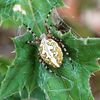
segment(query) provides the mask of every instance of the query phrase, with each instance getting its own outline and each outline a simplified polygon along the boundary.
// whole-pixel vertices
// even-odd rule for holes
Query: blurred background
[[[57,10],[61,18],[63,18],[63,20],[67,23],[77,32],[79,36],[84,37],[95,37],[99,38],[100,36],[100,0],[64,0],[65,4],[64,7],[57,8]],[[14,51],[14,46],[11,38],[17,35],[18,31],[18,29],[14,28],[10,28],[8,27],[9,25],[5,27],[1,27],[3,26],[1,24],[0,31],[0,62],[2,57],[3,59],[4,57],[4,61],[9,65],[11,61],[15,56]],[[95,99],[96,100],[100,100],[100,71],[96,72],[95,71],[94,75],[91,76],[90,83],[93,95],[94,95]],[[2,70],[0,67],[0,71],[2,75]],[[9,59],[9,62],[5,60],[8,59]],[[5,68],[5,72],[6,70],[8,68]],[[1,78],[0,78],[1,80],[3,79]],[[53,19],[55,20],[54,17]]]

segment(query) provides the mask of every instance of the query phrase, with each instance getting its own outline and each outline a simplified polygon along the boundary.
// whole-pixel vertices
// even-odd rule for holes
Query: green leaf
[[[6,76],[1,85],[0,94],[0,98],[1,100],[17,92],[19,92],[22,97],[21,92],[25,86],[25,89],[26,87],[28,94],[29,98],[33,90],[34,94],[35,92],[35,88],[40,87],[42,91],[43,92],[41,98],[45,93],[45,99],[50,100],[93,100],[93,98],[90,87],[89,82],[90,76],[94,71],[99,70],[100,70],[100,67],[98,63],[97,65],[97,60],[100,56],[100,39],[92,38],[88,39],[88,38],[81,39],[74,36],[73,36],[71,31],[68,32],[61,36],[58,35],[56,30],[56,32],[52,30],[52,33],[57,35],[54,37],[57,37],[61,39],[72,59],[72,63],[70,60],[69,62],[69,57],[67,57],[64,53],[63,63],[59,69],[51,69],[57,74],[49,73],[49,71],[45,69],[43,65],[39,63],[38,48],[38,46],[34,45],[33,46],[29,46],[26,42],[27,41],[33,40],[34,42],[34,37],[29,33],[25,33],[22,35],[14,38],[13,40],[15,45],[16,53],[16,57],[15,59],[9,68],[7,72]],[[38,36],[43,33],[45,32],[44,23],[46,16],[52,7],[55,2],[57,2],[58,6],[62,4],[60,0],[49,0],[51,1],[45,0],[29,0],[21,1],[19,0],[14,3],[14,5],[12,3],[12,8],[15,4],[16,2],[21,5],[25,9],[26,13],[26,15],[24,16],[15,12],[13,12],[16,19],[17,17],[22,21],[21,25],[24,23],[30,26],[36,34]],[[35,93],[39,93],[39,91]],[[51,19],[48,20],[51,21]]]
[[[7,70],[7,66],[10,65],[10,60],[9,59],[2,56],[0,56],[0,72],[1,76],[4,76],[5,75]]]
[[[10,65],[10,60],[8,58],[1,56],[0,57],[0,86],[1,84],[1,83],[4,78],[8,68],[7,69],[8,65]]]
[[[97,71],[95,70],[100,69],[100,66],[98,62],[98,58],[100,58],[100,50],[99,52],[100,48],[100,39],[98,38],[77,38],[75,39],[76,38],[72,37],[70,33],[66,33],[65,35],[61,37],[65,44],[71,48],[73,49],[74,47],[74,52],[71,52],[71,55],[75,55],[73,56],[77,58],[73,59],[80,64],[86,67],[91,73]],[[90,66],[92,67],[89,67]]]
[[[29,33],[25,33],[27,34],[24,34],[24,36],[17,37],[14,39],[14,43],[17,45],[15,45],[16,49],[16,57],[12,64],[8,69],[6,76],[3,82],[2,83],[0,93],[0,99],[4,98],[5,96],[5,98],[17,92],[21,93],[22,90],[25,85],[26,85],[30,78],[34,80],[36,80],[36,79],[32,78],[36,76],[36,74],[34,76],[34,73],[38,73],[36,71],[35,69],[35,72],[34,72],[34,68],[35,64],[33,63],[37,60],[33,58],[35,57],[33,56],[37,56],[33,54],[36,53],[36,50],[31,47],[29,47],[26,43],[26,41],[32,39],[32,35],[29,35]],[[34,81],[32,85],[35,85],[36,81]],[[31,77],[32,74],[33,77]]]

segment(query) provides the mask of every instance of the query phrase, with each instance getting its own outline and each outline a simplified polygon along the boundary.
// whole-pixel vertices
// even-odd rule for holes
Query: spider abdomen
[[[41,42],[39,50],[40,55],[44,62],[54,67],[55,68],[60,67],[60,66],[62,63],[63,57],[63,53],[60,47],[57,42],[52,39],[48,39],[44,38],[41,40]]]

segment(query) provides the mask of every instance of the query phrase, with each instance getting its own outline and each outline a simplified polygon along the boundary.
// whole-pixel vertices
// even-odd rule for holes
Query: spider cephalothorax
[[[48,27],[49,25],[47,24],[48,20],[48,18],[50,15],[52,10],[51,9],[47,16],[45,22],[45,26],[47,33],[45,34],[46,33],[41,33],[43,34],[39,37],[41,38],[36,38],[36,40],[37,41],[39,41],[34,43],[38,43],[39,45],[39,55],[41,59],[40,58],[40,62],[44,63],[44,62],[49,65],[53,67],[54,68],[59,68],[61,66],[63,59],[63,55],[64,55],[62,51],[63,48],[63,50],[68,57],[69,54],[66,49],[62,42],[60,42],[62,41],[52,36],[51,31],[50,29],[52,29]],[[27,27],[29,26],[25,25],[28,29],[29,31],[30,32],[36,37],[36,35],[35,33],[30,30],[32,29]],[[35,41],[27,41],[28,44],[33,44],[34,42]],[[70,60],[71,60],[70,56],[69,59]],[[47,66],[46,67],[47,69]]]

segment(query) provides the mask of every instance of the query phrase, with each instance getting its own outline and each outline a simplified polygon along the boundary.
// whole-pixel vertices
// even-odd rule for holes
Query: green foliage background
[[[18,93],[20,94],[18,99],[26,97],[30,98],[30,97],[39,99],[40,100],[94,100],[93,96],[92,95],[89,83],[90,75],[94,72],[98,70],[100,70],[100,67],[96,59],[100,57],[100,39],[96,38],[83,38],[85,39],[75,37],[71,31],[68,32],[63,35],[59,36],[56,30],[52,28],[52,33],[53,33],[55,37],[62,39],[62,40],[66,47],[73,61],[72,63],[69,61],[67,56],[64,56],[63,63],[59,69],[53,69],[60,77],[50,73],[45,69],[43,65],[39,63],[38,50],[38,46],[34,45],[35,46],[30,46],[26,44],[26,41],[30,40],[34,40],[34,38],[31,34],[27,32],[22,35],[18,36],[16,36],[13,40],[15,46],[16,56],[14,60],[11,65],[9,65],[7,72],[4,79],[1,84],[0,93],[0,100],[6,99],[14,94]],[[57,7],[62,6],[63,6],[62,0],[12,0],[0,0],[0,9],[1,25],[4,26],[8,27],[10,24],[11,28],[12,26],[16,27],[21,26],[23,27],[23,23],[24,23],[31,27],[38,37],[39,36],[45,32],[44,23],[45,18],[49,11],[51,9],[55,2],[57,2]],[[25,11],[26,11],[26,15],[23,15],[19,12],[15,12],[14,13],[13,8],[15,4],[20,4]],[[11,99],[14,100],[16,99]]]

